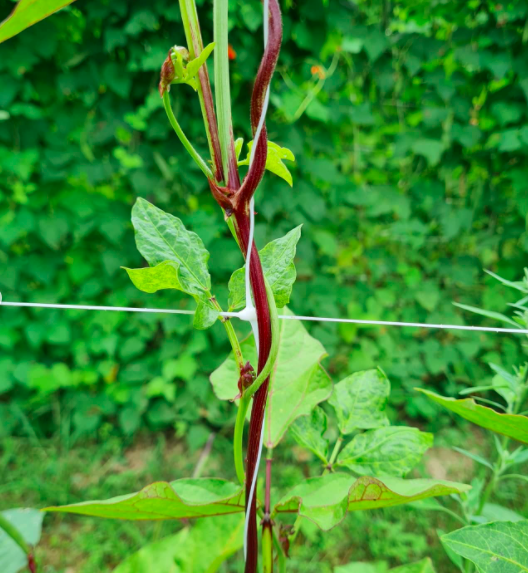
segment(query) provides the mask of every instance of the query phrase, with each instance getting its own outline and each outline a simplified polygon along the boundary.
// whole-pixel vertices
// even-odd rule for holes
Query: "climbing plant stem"
[[[213,174],[205,162],[199,154],[194,148],[184,133],[175,116],[170,101],[170,96],[168,91],[166,91],[163,96],[163,103],[170,123],[178,137],[188,152],[208,179],[213,179]]]

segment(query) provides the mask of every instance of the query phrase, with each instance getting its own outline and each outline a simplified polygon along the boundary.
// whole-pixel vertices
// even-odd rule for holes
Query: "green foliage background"
[[[303,223],[303,236],[298,247],[298,278],[291,305],[297,314],[441,323],[479,320],[451,306],[455,300],[503,312],[511,294],[481,271],[487,267],[508,278],[519,278],[527,259],[528,166],[528,6],[527,2],[383,1],[378,3],[318,0],[282,1],[285,28],[284,47],[273,88],[269,127],[270,139],[295,152],[294,188],[269,174],[257,197],[257,241],[260,246]],[[167,123],[156,88],[159,69],[170,45],[184,42],[177,1],[103,1],[77,3],[0,46],[0,289],[5,300],[137,306],[182,307],[188,303],[172,293],[147,296],[137,291],[120,268],[141,266],[129,220],[132,203],[138,195],[182,218],[187,226],[200,234],[210,252],[215,291],[225,300],[227,279],[242,262],[199,171],[191,163]],[[129,435],[145,424],[154,429],[175,426],[179,433],[192,424],[189,440],[196,445],[206,440],[209,430],[233,418],[234,410],[214,399],[207,377],[228,350],[221,324],[206,332],[194,332],[189,317],[10,309],[0,308],[0,434],[29,432],[89,435],[115,427]],[[394,384],[393,400],[409,417],[434,417],[434,408],[412,390],[416,385],[436,388],[446,395],[491,377],[487,361],[508,366],[519,363],[522,350],[517,338],[482,334],[370,328],[322,324],[310,327],[331,354],[328,366],[334,377],[376,365],[382,366]],[[248,138],[249,93],[259,58],[260,2],[232,0],[230,13],[235,135]],[[174,86],[170,94],[185,131],[203,152],[206,145],[197,99],[189,88]],[[211,4],[202,0],[200,7],[205,42],[212,40]],[[2,18],[13,5],[2,0]]]

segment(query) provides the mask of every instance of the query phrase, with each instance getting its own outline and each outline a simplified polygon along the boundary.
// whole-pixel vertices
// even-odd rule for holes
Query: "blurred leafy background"
[[[291,148],[297,157],[293,190],[275,176],[268,176],[258,195],[257,241],[261,246],[302,222],[303,233],[298,252],[298,275],[291,308],[298,314],[394,320],[461,323],[476,320],[451,305],[453,300],[502,311],[509,299],[505,289],[482,272],[487,267],[510,279],[519,278],[528,253],[527,215],[528,87],[528,5],[524,2],[359,2],[310,0],[298,3],[283,1],[285,37],[282,56],[273,87],[270,139]],[[75,4],[0,47],[0,286],[5,300],[170,307],[183,305],[172,292],[148,297],[136,291],[119,266],[141,266],[129,220],[132,201],[140,195],[179,217],[202,236],[211,255],[215,289],[224,299],[226,282],[241,260],[206,186],[170,129],[156,91],[158,71],[170,45],[184,41],[177,2],[130,2],[118,0]],[[233,413],[213,400],[207,377],[228,347],[220,324],[207,333],[193,332],[186,317],[9,309],[1,310],[0,356],[1,433],[23,432],[29,415],[35,432],[50,434],[63,424],[76,435],[93,434],[106,419],[128,436],[144,425],[156,429],[197,423],[220,424]],[[422,398],[406,399],[415,385],[432,386],[451,395],[470,382],[491,377],[486,362],[508,365],[519,363],[520,346],[514,337],[416,330],[372,329],[322,324],[311,328],[330,353],[329,369],[335,376],[380,364],[392,380],[396,397],[409,417],[431,418],[433,411]],[[262,22],[258,0],[230,3],[235,135],[248,138],[248,95],[259,57],[254,37]],[[173,88],[173,99],[184,128],[201,149],[206,146],[196,98],[188,87]],[[200,1],[205,41],[212,39],[210,4]],[[2,2],[6,14],[12,3]]]
[[[478,323],[480,319],[452,306],[453,300],[502,312],[513,295],[482,272],[488,268],[507,278],[519,279],[528,257],[528,165],[528,2],[381,0],[377,2],[338,0],[283,1],[284,45],[272,92],[269,131],[271,140],[295,152],[294,187],[269,174],[257,196],[257,241],[260,246],[303,223],[303,235],[298,250],[298,275],[291,306],[297,314],[443,323]],[[137,195],[176,215],[201,236],[210,252],[215,292],[225,301],[227,279],[242,261],[206,185],[170,129],[156,89],[159,69],[171,45],[184,43],[177,1],[102,0],[76,3],[0,46],[0,289],[5,300],[132,306],[186,307],[174,292],[145,296],[133,287],[119,266],[141,266],[130,223],[130,209]],[[70,444],[82,438],[119,439],[146,430],[174,430],[194,452],[215,432],[234,419],[235,409],[214,399],[207,377],[229,350],[220,324],[205,332],[194,332],[187,316],[0,309],[0,437],[23,436],[35,443],[53,435]],[[325,324],[307,326],[330,352],[326,366],[334,378],[379,364],[391,378],[393,411],[434,431],[449,420],[412,390],[417,385],[453,395],[470,384],[485,383],[493,377],[488,361],[509,368],[522,362],[523,350],[517,337],[480,334]],[[260,55],[261,6],[258,0],[231,0],[230,41],[236,56],[231,63],[235,135],[248,139],[249,95]],[[207,149],[197,99],[189,88],[175,86],[170,94],[184,129],[200,150]],[[205,42],[212,40],[211,5],[198,0]],[[0,0],[0,18],[12,10],[12,1]],[[52,475],[66,471],[49,466]]]

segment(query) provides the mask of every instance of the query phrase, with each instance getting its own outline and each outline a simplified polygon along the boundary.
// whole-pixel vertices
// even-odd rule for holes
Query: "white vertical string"
[[[250,229],[248,247],[246,258],[245,286],[246,288],[246,305],[245,312],[251,316],[250,322],[254,337],[258,356],[259,343],[258,326],[258,322],[253,301],[251,297],[250,274],[250,264],[254,233],[254,194],[250,202]],[[253,474],[247,506],[248,510],[245,517],[244,536],[244,557],[247,561],[247,540],[252,502],[255,494],[255,490],[262,452],[264,438],[265,416],[265,404],[257,458],[255,468]],[[251,151],[249,165],[250,170],[253,163],[256,151],[264,125],[270,97],[270,88],[268,84],[258,125],[255,134]],[[269,0],[263,0],[263,27],[264,51],[268,45],[269,27]]]

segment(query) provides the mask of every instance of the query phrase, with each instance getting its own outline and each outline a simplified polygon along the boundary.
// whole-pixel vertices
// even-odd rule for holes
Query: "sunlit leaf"
[[[296,271],[294,262],[297,244],[300,238],[302,225],[298,225],[284,236],[267,244],[259,253],[264,273],[274,295],[277,307],[281,308],[288,304],[296,277]],[[231,310],[245,307],[245,266],[233,273],[229,282],[229,306]]]
[[[386,427],[365,432],[357,435],[343,449],[338,456],[337,464],[347,468],[360,475],[388,475],[400,477],[404,476],[419,463],[425,451],[433,445],[433,434],[422,432],[415,428],[405,427]]]
[[[339,429],[344,434],[350,433],[356,429],[373,429],[389,425],[385,410],[390,392],[390,383],[384,372],[379,368],[365,371],[358,372],[347,377],[335,385],[335,390],[329,402],[334,408],[337,416]]]
[[[180,264],[176,261],[165,261],[155,266],[135,269],[124,268],[135,287],[144,292],[153,293],[163,289],[170,289],[183,290],[179,276],[179,270]]]
[[[183,479],[172,482],[156,482],[144,488],[138,492],[105,500],[89,501],[70,505],[46,508],[46,511],[81,514],[107,518],[137,520],[162,520],[204,517],[237,513],[244,511],[244,489],[238,485],[221,479],[211,478],[202,479]]]
[[[72,3],[75,0],[20,0],[11,14],[4,21],[0,23],[0,43],[18,34],[24,30],[49,16],[64,7]]]
[[[417,389],[437,403],[454,412],[464,418],[480,426],[524,443],[528,443],[528,417],[520,415],[499,413],[487,407],[478,404],[472,399],[463,399],[459,400],[452,398],[446,398],[424,389]]]
[[[200,296],[211,289],[211,280],[207,265],[209,254],[199,236],[195,233],[187,230],[180,219],[161,210],[140,197],[132,209],[132,221],[135,231],[137,248],[152,268],[167,261],[173,261],[179,264],[179,280],[183,291],[189,294]]]
[[[332,382],[319,362],[326,356],[326,351],[319,341],[309,335],[300,320],[280,320],[280,337],[277,361],[270,378],[268,402],[266,413],[265,446],[272,448],[278,444],[293,421],[299,417],[309,414],[317,404],[327,399],[332,391]],[[225,400],[233,400],[239,393],[237,384],[239,376],[238,369],[231,353],[223,364],[213,372],[210,378],[214,391],[218,398]],[[256,365],[256,352],[252,335],[242,345],[244,358]],[[292,315],[291,311],[284,309],[283,314]]]
[[[513,522],[498,522],[475,526],[466,527],[447,534],[442,537],[443,543],[456,553],[473,562],[481,573],[522,573],[528,571],[528,521]]]
[[[348,511],[359,511],[399,505],[427,498],[468,491],[470,486],[449,481],[420,479],[410,480],[388,477],[382,480],[371,477],[361,477],[357,479],[347,474],[339,473],[332,473],[319,477],[308,479],[298,485],[280,500],[273,510],[277,513],[296,513],[312,521],[323,530],[329,530],[342,521]]]
[[[299,417],[292,425],[290,430],[297,443],[306,448],[316,455],[323,463],[328,464],[329,440],[323,437],[327,429],[327,418],[325,412],[319,407],[312,409],[311,415]]]
[[[295,156],[289,149],[280,147],[280,146],[268,140],[268,151],[266,165],[266,169],[277,175],[286,181],[291,186],[293,185],[293,181],[291,173],[283,162],[284,159],[295,163]],[[253,142],[252,141],[248,143],[248,154],[245,160],[238,162],[238,166],[249,165],[252,146]]]

